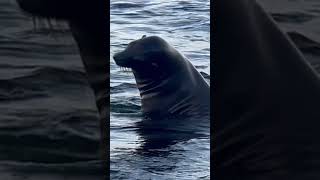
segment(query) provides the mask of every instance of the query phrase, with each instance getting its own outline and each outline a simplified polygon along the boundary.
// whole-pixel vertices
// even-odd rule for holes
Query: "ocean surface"
[[[68,29],[62,21],[51,29],[45,20],[38,20],[34,23],[33,18],[21,12],[14,0],[0,0],[0,169],[1,179],[20,180],[47,180],[66,179],[89,180],[98,179],[99,167],[98,153],[99,139],[99,123],[92,91],[87,82],[81,60],[75,43]],[[127,1],[111,0],[111,43],[110,65],[111,79],[111,132],[110,157],[111,179],[209,179],[209,136],[203,136],[181,139],[165,147],[156,147],[145,149],[146,140],[141,134],[138,124],[144,120],[140,110],[140,99],[132,73],[123,71],[113,62],[112,55],[116,52],[121,51],[131,41],[139,38],[143,35],[157,35],[162,37],[191,60],[199,71],[210,75],[210,56],[214,58],[214,54],[210,55],[209,12],[210,1],[206,0],[173,1],[165,0],[131,0]],[[320,73],[320,0],[260,0],[262,4],[283,30],[287,32],[301,50],[315,69]],[[153,130],[148,133],[158,136],[167,136],[161,131]]]
[[[65,23],[61,22],[57,24],[53,20],[54,28],[50,28],[47,21],[43,19],[38,19],[33,24],[33,18],[21,12],[14,0],[0,0],[0,175],[0,179],[7,180],[40,180],[75,179],[80,180],[97,179],[100,169],[98,150],[100,134],[98,116],[93,93],[87,81],[77,47]]]
[[[115,63],[112,57],[115,53],[123,50],[129,42],[140,38],[144,35],[149,36],[156,35],[163,38],[188,58],[189,58],[199,71],[210,74],[210,0],[185,1],[179,0],[175,1],[165,0],[131,0],[127,1],[111,0],[110,10],[111,30],[110,36],[111,48],[110,66],[111,78],[111,122],[110,127],[111,131],[110,152],[110,157],[111,179],[137,179],[141,180],[160,179],[166,180],[173,179],[189,180],[200,179],[210,179],[210,152],[209,121],[203,128],[207,130],[201,136],[192,136],[184,131],[187,128],[192,128],[199,119],[189,120],[182,119],[168,120],[159,120],[163,122],[156,122],[144,118],[141,112],[140,96],[132,72],[127,72],[120,69]],[[147,127],[141,127],[140,124],[148,121],[151,125]],[[181,123],[173,123],[173,121],[178,121]]]
[[[320,72],[320,1],[316,0],[258,0],[261,4],[273,18],[277,22],[279,26],[283,31],[287,32],[289,36],[305,56],[308,61],[319,74]]]

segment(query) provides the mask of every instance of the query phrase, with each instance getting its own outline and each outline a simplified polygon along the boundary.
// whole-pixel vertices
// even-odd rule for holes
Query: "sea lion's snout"
[[[123,52],[119,52],[114,55],[113,58],[115,61],[115,62],[118,66],[125,67],[129,67],[129,59],[130,59],[126,54],[126,53],[122,51]]]
[[[121,52],[116,53],[113,57],[113,59],[114,59],[116,64],[120,66],[121,66],[122,63],[123,65],[123,58],[121,58]]]
[[[158,54],[165,54],[169,46],[168,45],[164,40],[157,36],[149,36],[143,35],[140,39],[130,42],[124,50],[115,54],[113,57],[115,61],[115,63],[119,66],[131,68],[135,69],[148,68],[155,68],[159,67],[159,63],[154,60],[158,58]],[[161,61],[164,62],[164,60]]]
[[[132,66],[135,66],[135,64],[143,62],[140,60],[143,59],[141,55],[143,51],[143,46],[139,46],[141,45],[141,41],[139,40],[137,40],[135,41],[130,42],[124,50],[117,53],[113,56],[113,58],[118,66],[132,68]],[[144,34],[141,39],[147,38],[146,37]]]

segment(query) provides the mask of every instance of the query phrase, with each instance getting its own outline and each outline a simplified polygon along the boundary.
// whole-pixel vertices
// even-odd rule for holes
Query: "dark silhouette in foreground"
[[[104,1],[90,1],[90,2],[82,0],[69,0],[65,1],[57,0],[16,0],[23,11],[32,15],[33,16],[43,18],[63,20],[68,23],[79,48],[81,57],[86,71],[89,82],[95,94],[97,107],[99,111],[100,117],[101,143],[101,149],[103,165],[103,172],[109,171],[107,163],[109,163],[108,145],[109,141],[107,129],[109,122],[108,123],[109,115],[109,105],[108,101],[109,97],[109,63],[108,59],[109,53],[108,39],[109,39],[108,19],[109,15],[106,7],[108,4]]]
[[[213,65],[214,83],[213,90],[213,108],[212,156],[213,175],[215,179],[224,180],[283,180],[287,179],[294,180],[320,180],[320,145],[319,141],[320,133],[320,84],[319,77],[285,33],[280,30],[273,21],[255,1],[247,0],[215,0],[214,5],[213,34],[214,45],[213,50],[215,58]]]

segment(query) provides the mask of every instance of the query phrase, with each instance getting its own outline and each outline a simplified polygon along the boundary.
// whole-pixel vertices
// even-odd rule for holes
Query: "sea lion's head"
[[[117,65],[122,67],[131,68],[137,80],[142,79],[158,79],[162,77],[169,76],[177,72],[181,68],[184,61],[182,55],[171,46],[163,39],[157,36],[152,36],[146,37],[145,35],[140,39],[136,40],[129,43],[125,50],[122,51],[115,54],[113,57]]]
[[[114,55],[114,59],[117,65],[122,67],[131,68],[133,73],[140,93],[143,113],[150,117],[160,117],[169,114],[173,114],[178,111],[180,106],[175,106],[176,102],[190,95],[191,90],[193,86],[192,82],[200,75],[188,60],[173,47],[160,37],[154,36],[148,37],[144,36],[142,38],[131,42],[124,50]]]

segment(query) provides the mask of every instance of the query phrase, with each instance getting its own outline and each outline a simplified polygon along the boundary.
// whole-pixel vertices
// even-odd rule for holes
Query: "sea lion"
[[[180,53],[163,39],[156,36],[152,36],[146,37],[145,34],[142,38],[129,43],[125,50],[114,55],[114,59],[117,65],[122,67],[131,68],[135,78],[140,93],[143,113],[149,117],[156,118],[160,118],[170,116],[202,116],[209,115],[210,107],[210,89],[209,85],[202,76],[190,62],[187,58]]]
[[[96,100],[96,104],[99,112],[100,118],[101,144],[101,149],[103,164],[103,171],[108,170],[109,156],[108,152],[109,140],[107,130],[109,118],[109,102],[108,104],[109,96],[109,63],[108,59],[109,53],[109,47],[107,42],[109,42],[109,30],[107,27],[108,19],[109,15],[106,7],[107,3],[104,1],[98,1],[70,0],[65,1],[57,0],[17,0],[18,4],[23,11],[37,17],[62,20],[67,22],[79,48],[81,57],[87,74],[88,80],[94,92]]]
[[[253,0],[215,0],[213,8],[214,15],[212,32],[214,41],[213,53],[215,58],[212,69],[214,78],[213,97],[213,119],[211,137],[212,163],[213,175],[215,179],[226,180],[282,180],[287,179],[294,180],[298,179],[311,180],[320,179],[320,145],[319,141],[320,133],[320,85],[319,76],[306,60],[302,54],[286,34],[282,32],[271,17]]]

